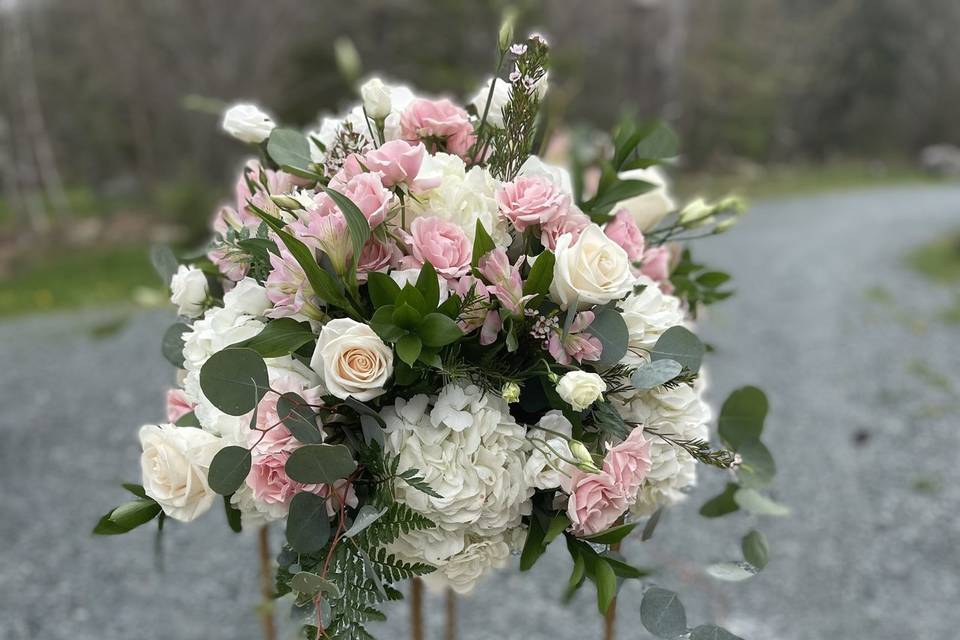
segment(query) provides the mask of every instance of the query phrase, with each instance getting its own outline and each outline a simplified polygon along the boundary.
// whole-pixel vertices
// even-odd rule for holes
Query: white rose
[[[201,270],[191,266],[180,265],[171,279],[170,285],[171,291],[171,302],[178,306],[178,314],[189,317],[197,317],[203,313],[209,293],[209,286],[206,276]]]
[[[391,102],[390,89],[379,78],[373,77],[361,86],[360,91],[364,108],[366,115],[376,121],[384,120],[391,112]]]
[[[276,125],[270,117],[256,106],[251,104],[239,104],[232,107],[225,112],[222,124],[223,129],[233,137],[248,143],[259,143],[268,138]]]
[[[248,277],[243,279],[224,295],[224,308],[239,314],[253,316],[262,316],[273,306],[267,296],[266,289],[253,278]]]
[[[603,304],[623,297],[631,291],[635,280],[627,253],[617,244],[605,235],[598,225],[592,224],[585,228],[575,244],[571,234],[561,235],[556,244],[554,274],[550,290],[552,300],[564,308],[576,302],[581,310],[596,304]]]
[[[146,494],[158,502],[167,516],[184,522],[191,521],[209,509],[216,497],[215,492],[209,487],[207,476],[211,461],[221,446],[220,439],[200,429],[189,427],[177,427],[171,424],[158,425],[145,425],[140,429],[142,481]]]
[[[669,193],[667,179],[657,167],[651,167],[647,169],[638,169],[622,172],[617,176],[623,180],[641,180],[656,185],[654,189],[619,203],[618,207],[623,207],[628,210],[641,230],[645,232],[653,228],[676,207],[675,203]]]
[[[503,109],[510,100],[511,85],[498,78],[488,80],[485,84],[472,99],[471,103],[475,108],[479,118],[483,117],[491,87],[491,82],[495,82],[486,122],[494,127],[501,129],[504,128]]]
[[[562,376],[556,388],[557,392],[562,399],[578,411],[582,411],[590,406],[601,397],[606,388],[606,384],[598,374],[577,370],[568,372]]]
[[[352,397],[360,401],[367,401],[385,393],[384,386],[393,372],[393,352],[368,325],[344,318],[331,320],[321,330],[310,365],[318,375],[329,393],[341,399]]]

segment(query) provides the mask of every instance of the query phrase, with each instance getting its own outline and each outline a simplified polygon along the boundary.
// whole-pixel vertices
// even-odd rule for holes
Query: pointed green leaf
[[[309,170],[312,163],[308,140],[301,132],[290,129],[276,128],[271,133],[267,145],[267,152],[271,159],[279,166],[303,170]]]
[[[323,435],[317,424],[317,414],[302,397],[295,393],[288,392],[281,395],[277,401],[277,411],[278,417],[284,425],[298,441],[304,444],[318,444],[323,442]]]
[[[472,255],[471,266],[476,268],[480,258],[496,248],[496,244],[491,237],[481,222],[477,220],[475,228],[475,235]]]
[[[436,309],[439,304],[440,290],[438,277],[434,268],[431,263],[427,261],[422,265],[415,287],[422,294],[425,304],[425,309],[430,310]]]
[[[416,362],[420,355],[422,348],[422,342],[420,338],[414,335],[405,335],[396,342],[396,351],[398,356],[402,361],[411,366]]]
[[[390,276],[384,273],[374,271],[367,274],[367,291],[375,309],[395,304],[401,290],[397,282],[393,280]]]
[[[588,536],[583,536],[582,539],[595,544],[605,544],[610,545],[619,542],[629,535],[637,526],[639,522],[633,522],[612,527],[604,531]]]
[[[452,319],[447,316],[437,312],[428,314],[424,317],[418,328],[418,333],[424,345],[431,347],[441,347],[454,342],[464,335],[457,323]]]
[[[547,250],[545,250],[538,255],[523,285],[523,295],[529,295],[536,294],[545,296],[548,292],[553,279],[553,274],[555,263],[555,257],[553,253]]]
[[[617,580],[615,572],[609,563],[603,558],[599,556],[595,558],[593,565],[594,580],[597,590],[597,602],[599,611],[601,615],[605,615],[609,609],[612,602],[616,595],[617,589]]]
[[[286,317],[270,321],[258,335],[231,346],[238,347],[244,347],[252,349],[265,358],[272,358],[285,356],[292,353],[315,338],[309,323],[296,321],[292,318]]]
[[[353,253],[352,264],[355,269],[365,245],[371,234],[369,223],[357,206],[345,195],[337,191],[321,185],[322,189],[333,199],[337,206],[344,215],[351,238]]]

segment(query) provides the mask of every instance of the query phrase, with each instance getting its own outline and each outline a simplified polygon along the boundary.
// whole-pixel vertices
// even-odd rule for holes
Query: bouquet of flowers
[[[546,140],[540,110],[547,88],[548,44],[536,34],[518,44],[501,37],[498,69],[510,68],[507,79],[493,78],[466,108],[373,79],[361,86],[362,104],[306,133],[279,127],[254,105],[235,106],[224,115],[224,129],[259,150],[237,181],[235,205],[218,210],[210,248],[182,264],[168,251],[155,252],[154,261],[167,276],[181,320],[164,335],[163,352],[178,369],[178,387],[168,392],[168,422],[140,428],[142,485],[125,485],[136,497],[101,518],[96,533],[121,534],[155,518],[192,521],[220,501],[234,530],[279,521],[285,532],[275,589],[309,611],[307,637],[366,638],[365,622],[383,618],[376,605],[402,596],[394,584],[421,575],[426,583],[468,593],[486,573],[519,552],[521,570],[529,569],[552,541],[563,538],[572,560],[571,590],[592,581],[601,613],[607,611],[622,580],[645,578],[649,572],[630,565],[614,548],[642,522],[648,539],[662,508],[682,500],[702,464],[729,470],[731,484],[702,510],[710,517],[742,508],[766,514],[781,508],[757,491],[770,482],[773,461],[759,440],[767,405],[760,391],[748,386],[732,395],[720,416],[720,449],[709,445],[710,410],[702,399],[704,346],[689,328],[698,308],[728,296],[726,275],[698,265],[676,241],[722,232],[734,224],[740,208],[734,200],[676,208],[655,165],[676,155],[676,138],[666,126],[622,124],[613,136],[575,146],[571,172],[533,154]],[[663,638],[690,632],[671,592],[651,587],[643,600],[644,625]],[[747,560],[717,564],[711,573],[732,580],[754,572],[766,562],[766,543],[758,533],[743,544]]]

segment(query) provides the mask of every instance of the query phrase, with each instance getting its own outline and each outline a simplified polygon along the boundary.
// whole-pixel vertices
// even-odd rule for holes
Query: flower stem
[[[260,529],[258,535],[258,550],[260,570],[260,583],[262,599],[261,606],[261,620],[264,640],[276,640],[276,632],[272,613],[273,601],[273,570],[270,557],[269,534],[268,526],[264,525]]]

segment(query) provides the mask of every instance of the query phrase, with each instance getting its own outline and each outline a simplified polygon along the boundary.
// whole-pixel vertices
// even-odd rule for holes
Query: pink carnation
[[[565,193],[546,176],[533,175],[522,176],[501,186],[496,193],[500,214],[507,219],[520,231],[534,225],[543,225],[558,217],[565,215],[570,208],[570,196]]]
[[[443,150],[465,158],[476,140],[473,127],[465,110],[457,106],[448,99],[432,100],[419,98],[412,101],[403,113],[400,120],[401,137],[408,142],[415,143],[422,140],[431,153]]]
[[[169,389],[166,395],[166,410],[167,420],[171,423],[176,423],[179,419],[193,411],[195,406],[188,398],[185,392],[181,389]]]
[[[590,223],[590,218],[574,207],[571,207],[569,211],[565,214],[557,217],[545,224],[541,226],[541,243],[550,250],[555,250],[557,239],[564,234],[571,234],[573,244],[578,239],[581,233]]]
[[[457,278],[467,273],[472,257],[472,248],[468,239],[460,227],[437,217],[429,216],[416,218],[411,225],[411,232],[406,237],[412,253],[404,261],[405,269],[421,266],[426,262],[430,262],[439,275],[449,279]]]
[[[631,214],[625,209],[619,209],[611,220],[607,222],[603,229],[605,234],[625,250],[629,259],[633,262],[639,261],[643,255],[645,242],[643,235]]]
[[[609,450],[604,461],[604,471],[611,475],[631,503],[635,500],[636,495],[651,468],[651,459],[650,454],[651,442],[644,437],[642,428],[635,428],[630,434],[627,439]]]
[[[575,535],[590,535],[604,531],[614,525],[630,504],[621,490],[615,477],[606,471],[590,473],[574,468],[569,478],[564,478],[564,483],[570,495],[567,508],[567,514],[571,522]]]
[[[370,227],[374,228],[384,221],[389,212],[393,196],[392,192],[384,187],[381,182],[379,174],[367,173],[361,173],[350,178],[341,192],[354,203],[368,221]]]
[[[390,268],[398,266],[402,254],[396,243],[391,240],[385,243],[379,241],[371,237],[365,245],[358,261],[357,270],[358,279],[361,283],[366,282],[368,273],[374,271],[385,272]]]
[[[363,158],[364,165],[372,172],[379,173],[384,186],[393,187],[399,184],[411,185],[417,177],[426,154],[426,148],[420,143],[412,144],[404,140],[392,140],[369,152]]]

